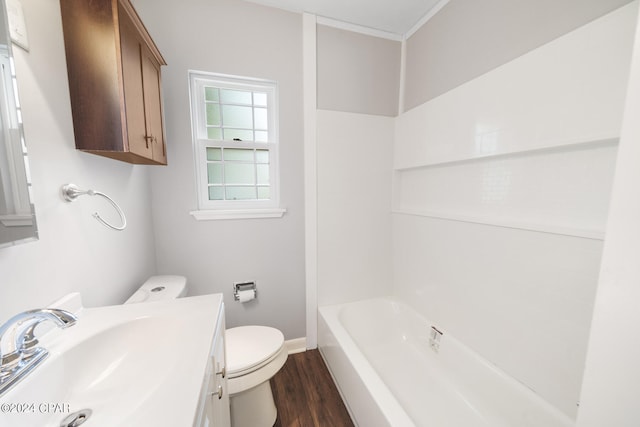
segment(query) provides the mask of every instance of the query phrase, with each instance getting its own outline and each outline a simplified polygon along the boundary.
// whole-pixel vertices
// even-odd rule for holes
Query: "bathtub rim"
[[[346,360],[364,385],[368,397],[376,405],[376,409],[380,412],[388,426],[401,426],[412,427],[416,425],[390,390],[353,340],[341,323],[339,313],[346,303],[318,307],[319,322],[318,327],[324,326],[322,322],[326,323],[327,331],[339,344],[339,348]],[[319,331],[318,336],[318,347],[334,380],[349,412],[356,425],[360,425],[359,419],[363,418],[364,414],[359,414],[353,399],[360,399],[364,396],[350,396],[346,386],[334,373],[335,367],[328,361],[327,348],[329,343],[324,341],[325,335]],[[395,301],[392,296],[372,299]]]
[[[350,398],[360,399],[359,394],[353,397],[344,391],[347,387],[342,387],[339,375],[335,375],[333,366],[327,359],[326,351],[323,347],[328,347],[326,340],[326,334],[330,335],[351,369],[355,374],[351,378],[356,377],[359,382],[363,384],[363,392],[370,398],[371,402],[386,420],[385,426],[395,427],[400,426],[408,426],[415,427],[416,423],[385,383],[380,374],[372,365],[346,328],[342,321],[341,311],[347,306],[359,305],[365,303],[382,304],[394,306],[398,304],[411,310],[411,316],[415,316],[428,324],[433,323],[401,299],[394,296],[381,296],[318,307],[318,347],[354,421],[360,417],[353,410]],[[556,420],[558,426],[569,427],[575,427],[575,420],[543,398],[528,386],[505,372],[497,366],[484,358],[448,333],[447,341],[462,350],[467,358],[473,359],[474,363],[479,363],[501,381],[505,381],[509,386],[516,387],[517,394],[525,396],[548,416]],[[367,423],[366,426],[379,425],[378,423]],[[327,328],[326,332],[321,330],[321,326]]]

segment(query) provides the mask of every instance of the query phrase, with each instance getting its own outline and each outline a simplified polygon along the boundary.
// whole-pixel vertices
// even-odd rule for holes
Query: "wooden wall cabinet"
[[[76,148],[91,153],[137,164],[167,164],[163,116],[160,67],[166,63],[131,4],[128,0],[60,0]]]

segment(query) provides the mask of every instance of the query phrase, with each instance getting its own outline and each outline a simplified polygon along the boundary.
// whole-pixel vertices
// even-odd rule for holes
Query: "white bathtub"
[[[438,353],[429,346],[429,334],[432,324],[405,304],[389,298],[380,298],[339,305],[319,307],[318,342],[320,350],[356,424],[362,427],[390,426],[453,427],[568,427],[575,425],[571,419],[525,386],[487,362],[444,331]]]

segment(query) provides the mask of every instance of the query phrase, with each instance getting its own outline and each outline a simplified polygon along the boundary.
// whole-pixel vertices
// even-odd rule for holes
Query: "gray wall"
[[[0,249],[0,323],[20,311],[46,305],[70,292],[80,292],[87,307],[121,303],[150,275],[155,273],[154,241],[151,224],[149,166],[137,166],[77,151],[75,147],[59,3],[34,0],[22,0],[30,44],[29,52],[15,48],[17,77],[29,156],[40,241]],[[119,203],[127,215],[128,227],[122,232],[111,231],[91,217],[94,210],[113,222],[118,220],[110,205],[103,200],[86,197],[68,205],[59,196],[60,187],[67,182],[103,191]]]
[[[317,103],[319,109],[387,116],[396,116],[398,111],[401,43],[389,40],[326,26],[317,25]]]
[[[163,70],[163,81],[168,149],[168,167],[157,170],[152,174],[153,197],[152,201],[158,268],[159,272],[185,275],[189,279],[190,295],[223,292],[225,301],[228,327],[249,324],[261,324],[280,328],[288,339],[305,336],[304,220],[303,201],[302,40],[302,16],[237,0],[193,0],[185,3],[168,0],[137,0],[134,4],[168,63]],[[288,211],[281,219],[266,219],[197,221],[188,213],[197,207],[190,121],[187,72],[190,69],[274,80],[279,83],[280,160],[281,203]],[[258,285],[258,300],[245,304],[233,302],[232,283],[246,280],[256,280]]]
[[[528,0],[487,0],[482,2],[475,0],[453,0],[409,38],[406,43],[405,111],[415,107],[566,33],[629,2],[631,0],[567,0],[563,1],[547,0],[532,1]]]

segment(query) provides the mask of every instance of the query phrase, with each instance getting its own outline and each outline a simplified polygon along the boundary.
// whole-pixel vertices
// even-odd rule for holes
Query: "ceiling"
[[[405,35],[430,12],[440,8],[448,0],[247,0],[255,3],[296,12],[308,12],[322,17],[398,35]]]

